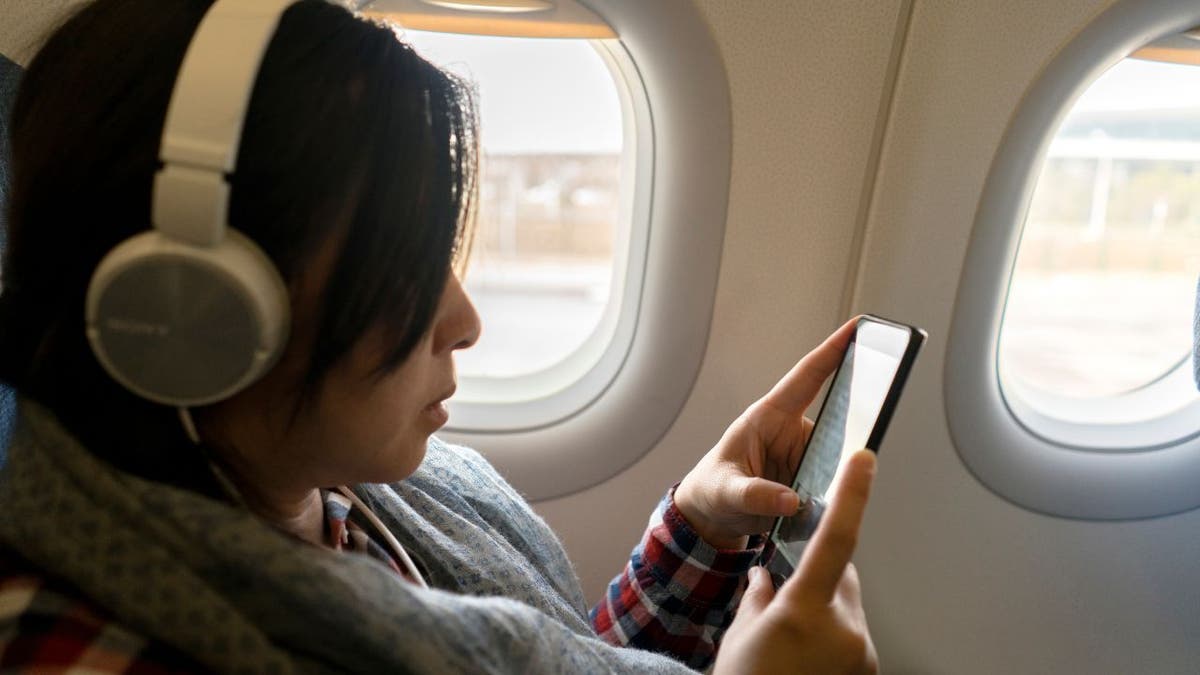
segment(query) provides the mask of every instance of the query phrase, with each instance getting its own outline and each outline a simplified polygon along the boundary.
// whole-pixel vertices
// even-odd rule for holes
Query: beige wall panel
[[[28,63],[41,40],[70,8],[80,3],[80,0],[0,0],[0,53],[23,65]]]
[[[692,395],[673,427],[655,449],[633,467],[601,486],[570,497],[539,503],[537,507],[562,535],[590,596],[597,599],[608,579],[618,573],[657,499],[707,451],[741,410],[761,395],[801,356],[842,321],[841,296],[861,203],[863,185],[901,2],[806,2],[787,0],[751,3],[705,0],[699,3],[722,51],[732,89],[733,161],[729,213],[717,300],[707,354]]]
[[[917,0],[899,77],[867,233],[855,309],[889,314],[925,326],[932,336],[889,433],[857,560],[863,576],[868,616],[888,673],[1195,673],[1200,600],[1200,513],[1141,522],[1089,523],[1040,516],[1016,507],[994,495],[968,473],[953,448],[945,422],[942,382],[946,340],[964,255],[984,181],[1005,128],[1027,87],[1062,46],[1110,3],[1105,0],[999,3]]]

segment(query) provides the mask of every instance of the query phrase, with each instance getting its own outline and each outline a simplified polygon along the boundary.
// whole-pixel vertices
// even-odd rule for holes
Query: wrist
[[[713,524],[701,515],[702,511],[696,506],[685,486],[681,483],[672,489],[670,496],[672,504],[687,528],[711,547],[718,550],[745,550],[749,542],[749,536],[735,532],[728,532]]]

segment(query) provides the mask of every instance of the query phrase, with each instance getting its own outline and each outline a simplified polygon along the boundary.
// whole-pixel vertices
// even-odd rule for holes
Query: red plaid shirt
[[[613,580],[604,599],[591,612],[592,625],[601,638],[613,644],[668,653],[697,669],[709,665],[741,592],[745,575],[760,553],[761,545],[742,551],[717,551],[700,539],[682,517],[669,495],[661,501],[623,573]],[[46,576],[20,558],[7,553],[0,555],[0,671],[125,673],[146,675],[201,672],[204,668],[166,644],[133,632],[65,582]],[[327,493],[325,510],[332,544],[338,550],[374,557],[401,575],[400,569],[388,552],[347,518],[349,508],[332,493]]]
[[[592,626],[602,639],[613,644],[669,653],[696,669],[706,668],[713,660],[722,635],[731,622],[749,568],[755,564],[762,551],[764,537],[754,537],[746,550],[717,550],[699,537],[674,505],[672,490],[658,505],[639,544],[634,550],[623,572],[610,583],[605,596],[590,614]]]

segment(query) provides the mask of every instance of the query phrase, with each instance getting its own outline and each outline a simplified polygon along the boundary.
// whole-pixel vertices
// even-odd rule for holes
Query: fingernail
[[[763,579],[763,575],[766,573],[765,569],[757,565],[753,565],[748,572],[748,581],[750,585],[757,585],[761,583]]]
[[[780,512],[786,515],[796,512],[799,506],[799,497],[794,491],[780,492],[777,498],[777,504]]]
[[[877,460],[876,453],[866,448],[865,448],[855,453],[861,456],[861,458],[857,460],[861,463],[867,463],[873,471]]]

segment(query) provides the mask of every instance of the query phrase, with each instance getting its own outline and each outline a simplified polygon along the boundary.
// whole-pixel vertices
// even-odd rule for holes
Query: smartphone
[[[815,532],[825,509],[827,496],[836,482],[843,460],[856,451],[867,448],[877,453],[909,372],[927,335],[924,330],[871,315],[865,315],[858,320],[855,331],[825,396],[791,485],[800,497],[800,509],[792,516],[778,518],[772,528],[763,561],[778,585],[798,566],[805,547]]]

